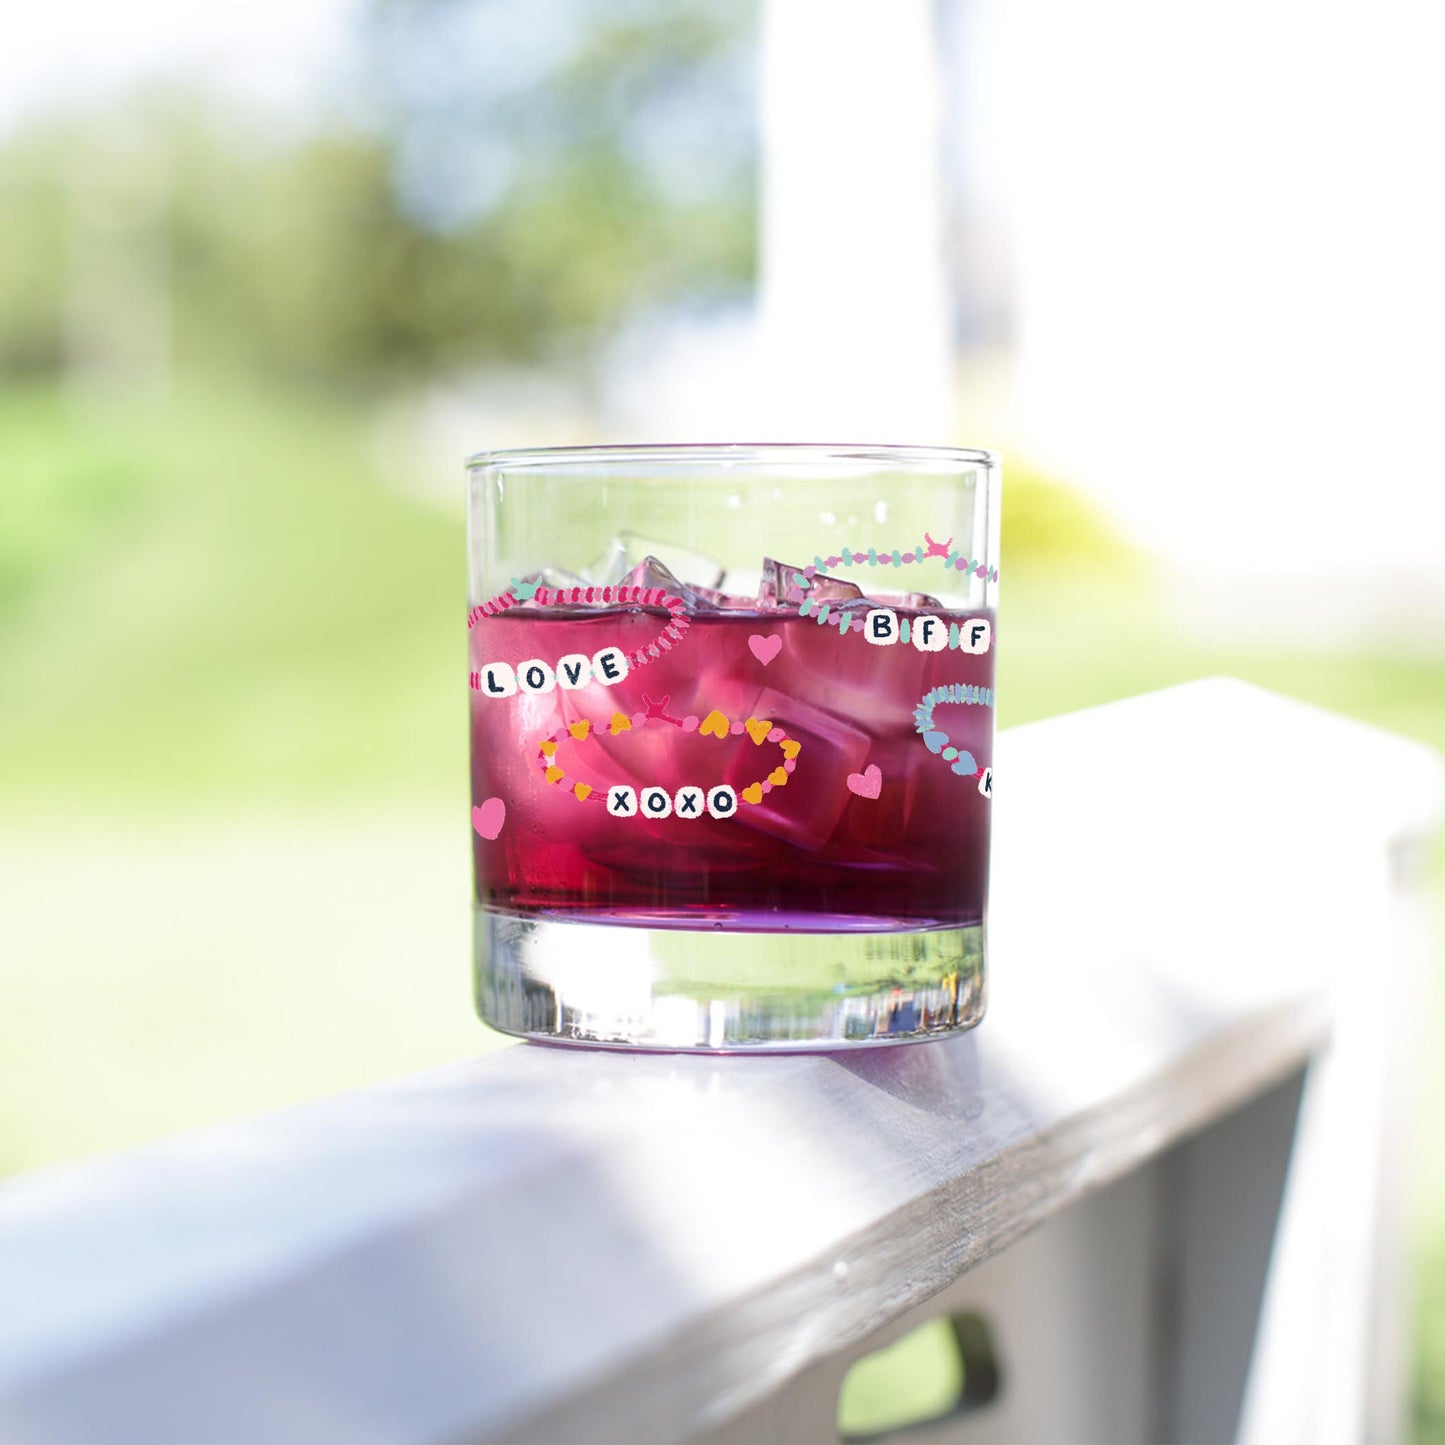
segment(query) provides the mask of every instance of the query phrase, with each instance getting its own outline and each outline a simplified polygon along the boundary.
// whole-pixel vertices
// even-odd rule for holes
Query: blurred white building
[[[925,441],[942,437],[1001,448],[1082,487],[1154,556],[1194,608],[1262,633],[1333,642],[1380,628],[1445,641],[1445,469],[1432,442],[1433,405],[1445,386],[1445,210],[1436,197],[1445,125],[1445,89],[1434,82],[1442,12],[1421,3],[1306,5],[1280,0],[1186,8],[1122,0],[1084,7],[1053,0],[908,0],[883,9],[864,0],[772,0],[764,6],[764,276],[759,321],[678,319],[623,348],[617,422],[652,437],[774,436]],[[965,414],[952,409],[961,364]]]
[[[1445,466],[1434,443],[1434,412],[1445,381],[1445,212],[1438,195],[1445,135],[1445,92],[1437,81],[1443,13],[1426,3],[1298,4],[1285,0],[1184,7],[1120,0],[1080,8],[1057,0],[973,0],[971,153],[985,206],[1004,219],[1011,236],[1017,289],[1011,432],[1032,457],[1081,484],[1215,604],[1290,625],[1382,621],[1445,638]]]

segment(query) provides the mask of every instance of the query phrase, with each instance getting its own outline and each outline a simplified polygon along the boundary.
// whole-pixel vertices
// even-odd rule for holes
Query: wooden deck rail
[[[934,1314],[974,1310],[990,1323],[1001,1383],[993,1401],[909,1438],[945,1440],[1324,1440],[1395,1436],[1398,1353],[1388,1118],[1408,974],[1408,854],[1440,815],[1440,766],[1427,749],[1230,681],[1209,681],[1004,733],[997,750],[991,1013],[975,1034],[916,1047],[765,1059],[631,1055],[526,1047],[130,1154],[26,1176],[0,1188],[0,1437],[9,1442],[834,1440],[837,1390],[850,1362]]]

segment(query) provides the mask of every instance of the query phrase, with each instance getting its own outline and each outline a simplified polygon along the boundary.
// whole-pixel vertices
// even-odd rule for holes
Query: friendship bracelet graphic
[[[828,557],[815,556],[813,565],[804,571],[809,580],[816,572],[842,565],[846,566],[859,565],[901,567],[936,557],[943,558],[945,567],[962,572],[972,572],[976,578],[995,583],[998,579],[998,567],[990,568],[977,558],[965,559],[952,545],[952,537],[942,544],[937,542],[925,531],[925,545],[905,553],[895,548],[891,553],[870,548],[866,553],[844,548],[842,554]]]
[[[541,659],[528,659],[514,666],[504,661],[491,662],[469,673],[470,688],[493,698],[509,697],[518,693],[539,694],[550,692],[556,686],[573,691],[595,680],[609,687],[625,678],[631,669],[639,668],[662,656],[680,641],[690,625],[685,600],[658,588],[622,587],[551,589],[513,578],[510,589],[473,608],[468,615],[469,631],[480,621],[534,599],[542,606],[560,606],[593,603],[665,607],[671,616],[655,639],[626,654],[617,646],[605,647],[590,658],[583,654],[568,654],[551,667]]]
[[[569,791],[580,802],[594,801],[604,805],[610,816],[664,818],[672,814],[695,820],[705,811],[719,820],[735,816],[738,800],[750,804],[759,804],[765,794],[788,783],[802,745],[767,718],[729,719],[716,708],[700,720],[694,713],[681,718],[667,713],[668,696],[655,702],[644,693],[644,710],[629,715],[616,711],[604,728],[613,736],[657,722],[721,739],[746,733],[757,747],[769,741],[779,746],[783,761],[763,778],[738,790],[724,784],[709,786],[685,785],[671,792],[657,784],[639,790],[623,785],[596,788],[584,782],[573,782]],[[564,727],[537,744],[537,758],[547,783],[557,787],[568,777],[557,758],[558,748],[570,738],[581,744],[595,731],[591,720],[584,719]]]
[[[980,705],[992,708],[994,704],[994,690],[990,687],[961,684],[950,684],[935,688],[926,693],[915,708],[915,726],[928,750],[949,763],[954,774],[979,779],[979,792],[991,797],[992,772],[990,767],[980,767],[970,751],[952,746],[948,734],[934,726],[933,715],[935,707],[941,704],[963,704]]]
[[[920,651],[960,650],[973,654],[986,653],[991,645],[991,623],[985,618],[969,618],[961,625],[933,614],[923,614],[913,619],[901,618],[891,609],[875,606],[861,617],[854,611],[840,610],[836,624],[840,637],[852,632],[865,635],[869,642],[876,645],[911,642]],[[819,625],[827,624],[832,605],[825,602],[819,605],[813,620]],[[812,599],[805,599],[799,609],[801,617],[812,614]],[[801,582],[803,574],[794,574]]]
[[[966,622],[962,631],[957,623],[944,623],[943,619],[925,614],[915,619],[899,619],[894,612],[875,603],[864,618],[851,606],[839,605],[835,622],[839,635],[867,633],[868,640],[878,644],[911,642],[921,651],[961,650],[972,653],[986,653],[991,641],[991,625],[983,618]],[[972,570],[977,578],[997,581],[997,568],[991,569],[975,559],[963,559],[952,546],[952,538],[939,544],[925,531],[926,546],[905,552],[895,549],[890,553],[871,548],[866,553],[845,548],[841,555],[815,556],[813,564],[791,575],[795,584],[809,592],[819,572],[840,565],[905,566],[937,557],[959,572]],[[827,625],[835,606],[806,595],[799,606],[800,616],[812,616],[818,625]],[[866,596],[854,602],[872,602]]]

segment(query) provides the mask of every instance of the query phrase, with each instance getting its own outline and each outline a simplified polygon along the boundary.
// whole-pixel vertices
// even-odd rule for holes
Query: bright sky
[[[214,3],[202,0],[40,0],[33,4],[7,6],[0,55],[0,126],[9,126],[33,110],[81,103],[151,75],[181,73],[288,108],[308,109],[331,93],[330,79],[343,71],[347,57],[347,20],[357,0],[251,0]]]

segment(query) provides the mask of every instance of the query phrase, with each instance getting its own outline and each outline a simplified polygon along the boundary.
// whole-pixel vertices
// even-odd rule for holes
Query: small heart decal
[[[554,764],[545,770],[545,775],[547,782],[554,784],[562,779],[565,775],[564,770]]]
[[[779,766],[770,773],[767,780],[775,787],[781,787],[786,785],[789,775],[784,767]]]
[[[938,730],[930,730],[923,733],[922,738],[925,745],[931,753],[936,754],[940,753],[943,747],[948,744],[949,739],[947,734]]]
[[[760,663],[766,666],[776,657],[782,646],[782,637],[777,635],[752,634],[748,640],[749,649]]]
[[[727,718],[721,711],[714,709],[708,714],[699,727],[699,733],[704,736],[711,735],[722,738],[728,735],[729,729],[729,722]]]
[[[590,721],[584,720],[569,726],[568,730],[572,737],[580,741],[585,740],[589,733],[590,729]]]
[[[783,741],[780,745],[782,753],[785,759],[791,760],[796,758],[800,750],[801,744],[796,740],[792,739],[788,739]]]
[[[771,721],[749,718],[745,724],[746,731],[757,746],[765,742],[768,734],[772,727]]]
[[[592,785],[579,782],[574,784],[573,791],[579,801],[585,801],[593,791]]]
[[[869,764],[863,773],[850,773],[847,778],[847,785],[850,791],[858,796],[870,799],[877,799],[881,793],[882,774],[878,764]]]
[[[754,783],[742,790],[741,795],[743,800],[751,804],[760,804],[763,795],[761,783]]]
[[[632,726],[630,718],[621,712],[615,712],[612,717],[609,728],[611,735],[615,736],[623,731],[630,730]]]
[[[973,776],[977,774],[979,769],[975,759],[971,753],[965,750],[960,750],[957,759],[952,765],[952,770],[954,774],[962,776]]]
[[[504,800],[499,797],[492,797],[472,809],[472,824],[477,834],[485,840],[491,841],[497,838],[505,822],[506,808]]]

